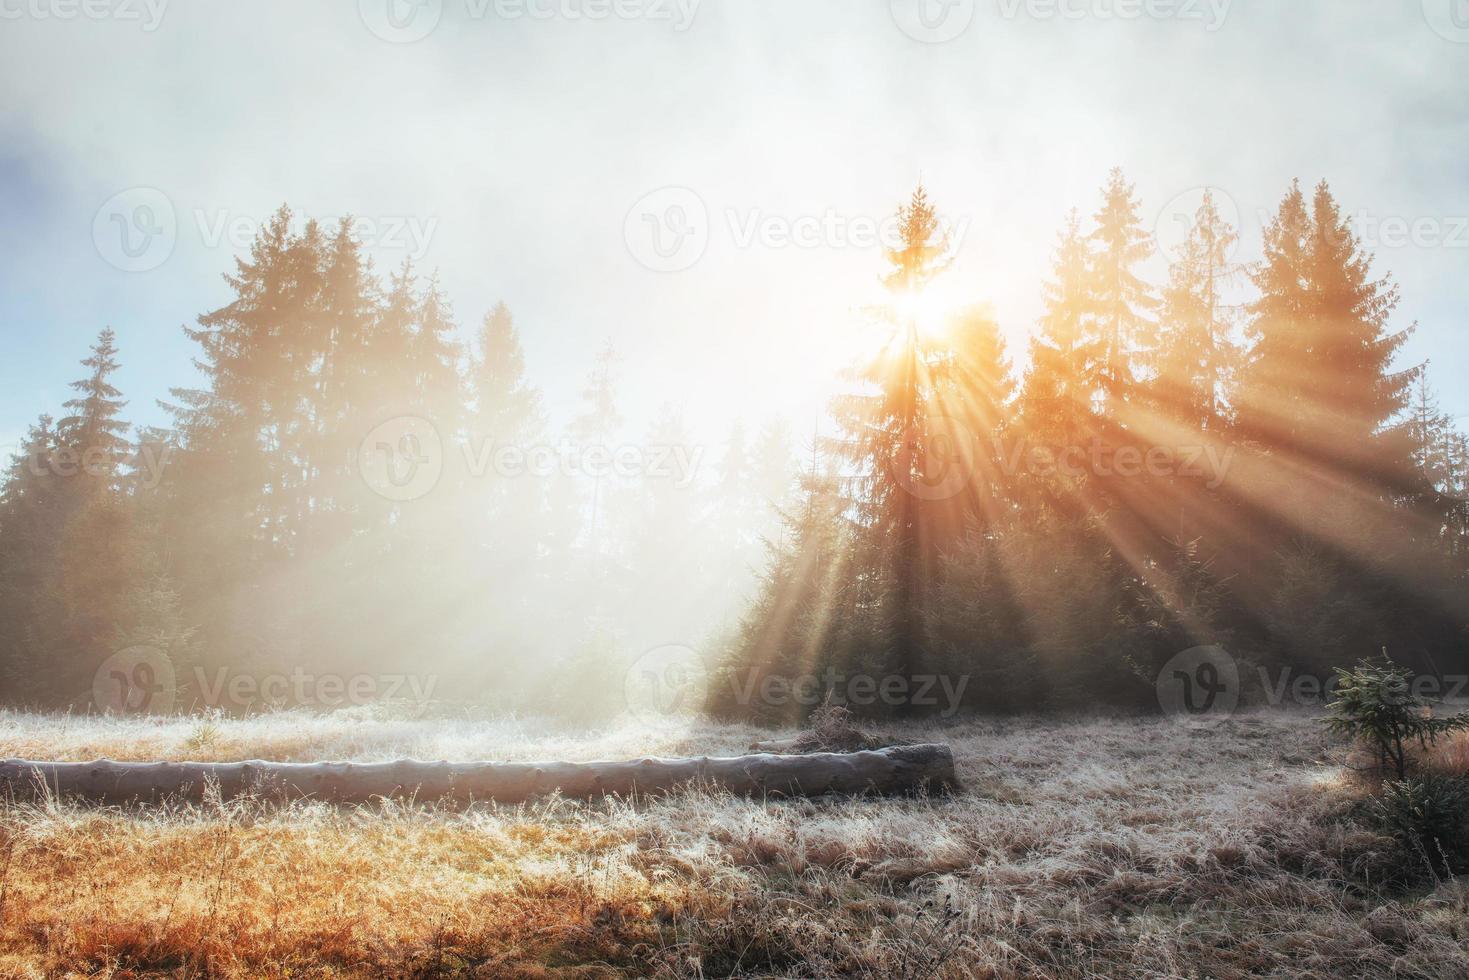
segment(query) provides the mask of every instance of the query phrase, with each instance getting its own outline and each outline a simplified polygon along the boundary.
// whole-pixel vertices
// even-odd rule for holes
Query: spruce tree
[[[1097,345],[1097,365],[1101,411],[1113,421],[1121,416],[1120,405],[1130,400],[1137,381],[1136,366],[1152,345],[1154,325],[1148,314],[1158,306],[1150,288],[1136,273],[1136,266],[1149,255],[1149,237],[1139,219],[1133,185],[1127,183],[1120,168],[1112,168],[1103,191],[1103,204],[1094,216],[1096,227],[1088,239],[1094,245],[1090,256],[1093,296],[1091,330]]]
[[[118,367],[114,330],[108,326],[102,330],[88,357],[80,363],[89,370],[88,376],[70,383],[78,395],[63,404],[70,413],[58,423],[58,453],[68,458],[61,464],[76,469],[80,479],[78,483],[87,495],[120,489],[120,471],[129,449],[125,435],[128,426],[119,417],[125,403],[110,379]]]
[[[1265,259],[1252,278],[1261,295],[1249,308],[1251,346],[1242,377],[1240,420],[1243,432],[1262,446],[1343,471],[1386,487],[1400,482],[1408,462],[1398,418],[1408,404],[1412,371],[1397,371],[1391,362],[1410,331],[1392,329],[1388,323],[1399,301],[1398,287],[1387,278],[1372,278],[1371,260],[1323,182],[1317,186],[1309,207],[1298,183],[1294,183],[1265,232]]]
[[[1096,306],[1085,238],[1081,235],[1079,214],[1072,209],[1060,234],[1054,254],[1052,276],[1044,286],[1044,311],[1030,345],[1030,364],[1019,399],[1019,413],[1027,439],[1052,448],[1085,445],[1098,431],[1093,409],[1094,395],[1099,385],[1100,345],[1089,335],[1088,325]]]
[[[125,404],[111,379],[118,366],[114,332],[106,327],[82,363],[88,373],[70,385],[78,395],[64,404],[70,413],[58,425],[56,467],[62,499],[62,526],[52,588],[61,608],[62,618],[52,626],[60,640],[51,672],[65,698],[81,700],[89,692],[93,671],[110,654],[117,639],[128,632],[129,599],[135,589],[140,545],[133,532],[131,507],[123,494],[122,471],[130,450],[124,435],[128,427],[119,416]]]
[[[880,563],[865,573],[870,580],[890,583],[881,605],[886,609],[884,664],[864,663],[866,670],[878,665],[897,676],[910,676],[920,670],[926,655],[924,603],[938,563],[933,539],[924,526],[924,496],[933,464],[948,465],[934,455],[940,441],[948,452],[954,437],[942,426],[937,387],[942,367],[953,353],[920,330],[917,311],[927,286],[950,264],[949,243],[941,229],[938,215],[921,184],[898,212],[900,240],[883,254],[888,267],[882,278],[892,302],[876,311],[892,333],[878,353],[856,368],[855,379],[863,388],[838,399],[832,408],[843,433],[832,444],[848,464],[852,503],[865,525],[866,547],[860,550]]]
[[[60,545],[68,513],[62,478],[56,470],[58,440],[51,416],[43,414],[30,428],[19,452],[11,458],[0,494],[0,675],[9,703],[29,704],[59,700],[59,674],[55,657],[59,644],[56,629],[64,620],[57,587]]]
[[[1235,309],[1226,302],[1224,292],[1241,271],[1230,259],[1238,237],[1235,229],[1222,219],[1211,192],[1207,190],[1179,254],[1171,264],[1168,284],[1164,289],[1158,341],[1152,360],[1154,375],[1150,385],[1158,412],[1198,432],[1220,430],[1226,411],[1224,392],[1238,364],[1239,350],[1233,336]]]
[[[527,382],[523,349],[510,310],[501,301],[484,317],[478,335],[478,353],[471,366],[470,386],[474,401],[473,427],[478,438],[492,440],[497,444],[514,444],[536,436],[543,424],[539,393]]]
[[[944,454],[955,476],[960,470],[968,475],[959,490],[951,496],[928,502],[940,552],[947,549],[964,533],[984,530],[1000,522],[1008,502],[1014,495],[1013,474],[1007,473],[1010,440],[1018,434],[1010,419],[1016,389],[999,325],[986,307],[974,306],[955,312],[948,327],[948,343],[951,349],[936,390],[937,411],[945,420],[947,443],[934,446],[934,452]]]

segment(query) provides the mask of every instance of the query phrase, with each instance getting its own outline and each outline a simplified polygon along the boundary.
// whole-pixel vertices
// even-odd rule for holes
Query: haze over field
[[[0,975],[22,977],[854,977],[886,980],[1242,976],[1460,979],[1469,974],[1469,294],[1469,0],[258,0],[0,0],[0,731]]]
[[[878,297],[876,248],[852,243],[851,226],[881,222],[920,177],[962,234],[952,290],[960,299],[990,302],[1018,357],[1037,317],[1053,234],[1070,206],[1089,207],[1106,169],[1119,164],[1136,184],[1150,233],[1179,194],[1211,184],[1237,208],[1244,258],[1257,258],[1259,230],[1290,178],[1329,178],[1348,211],[1372,227],[1426,221],[1379,249],[1381,267],[1395,272],[1421,328],[1401,353],[1403,364],[1431,358],[1446,377],[1462,373],[1469,350],[1463,326],[1469,185],[1461,160],[1466,52],[1448,1],[1167,4],[1155,18],[1124,3],[889,2],[630,2],[630,16],[579,17],[583,3],[332,2],[101,4],[101,19],[17,0],[5,6],[0,116],[0,317],[18,337],[0,368],[0,431],[14,444],[37,409],[63,399],[77,352],[109,322],[127,352],[119,378],[137,423],[164,421],[153,400],[189,378],[192,351],[177,327],[228,298],[219,276],[280,204],[319,218],[351,213],[378,226],[366,244],[385,272],[410,256],[423,272],[438,268],[465,335],[496,301],[505,300],[523,325],[528,363],[555,420],[569,420],[591,353],[609,337],[624,355],[626,419],[635,436],[665,400],[683,406],[697,441],[715,447],[733,417],[778,410],[808,435],[859,339],[851,310]],[[692,189],[708,209],[707,250],[679,274],[649,272],[627,246],[624,220],[644,195],[669,185]],[[93,219],[115,193],[156,187],[171,206],[177,233],[167,261],[139,274],[114,269],[93,243]],[[752,222],[782,228],[834,216],[813,247],[743,241]],[[1451,416],[1469,413],[1461,385],[1440,384]],[[945,13],[944,30],[931,36],[913,25]],[[929,37],[964,29],[944,44],[915,41],[902,27]],[[1156,257],[1145,268],[1160,283],[1167,271]]]

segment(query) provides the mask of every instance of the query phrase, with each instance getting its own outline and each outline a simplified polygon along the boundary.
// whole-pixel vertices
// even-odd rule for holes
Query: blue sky
[[[583,0],[334,0],[319,3],[97,0],[87,16],[63,0],[0,0],[0,320],[9,344],[0,365],[0,440],[13,441],[40,411],[57,411],[88,343],[103,324],[119,330],[132,421],[163,421],[153,401],[193,377],[183,324],[228,298],[221,277],[253,227],[283,202],[310,216],[359,215],[377,226],[370,248],[384,271],[411,255],[422,270],[437,269],[467,332],[498,298],[509,302],[523,331],[530,369],[558,422],[567,418],[596,348],[609,339],[620,349],[625,414],[635,435],[663,401],[681,406],[700,437],[717,442],[732,415],[813,418],[864,333],[852,311],[875,296],[880,257],[860,232],[887,216],[920,177],[962,235],[947,287],[954,300],[991,302],[1018,351],[1033,325],[1055,233],[1070,206],[1090,214],[1108,167],[1120,164],[1136,184],[1150,226],[1201,185],[1217,187],[1240,215],[1243,261],[1258,251],[1259,215],[1273,208],[1291,179],[1329,179],[1345,209],[1373,231],[1378,264],[1403,286],[1399,324],[1420,323],[1402,362],[1428,360],[1444,407],[1469,417],[1469,317],[1469,4],[1461,0],[1199,0],[892,0],[621,0],[613,15],[594,20]],[[655,272],[636,236],[640,203],[669,186],[693,195],[703,243],[695,262]],[[124,271],[108,209],[130,218],[158,203],[172,213],[173,247]]]

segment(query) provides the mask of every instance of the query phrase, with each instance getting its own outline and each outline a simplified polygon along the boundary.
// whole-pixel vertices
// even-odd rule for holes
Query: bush
[[[1429,774],[1417,778],[1387,782],[1379,796],[1370,803],[1372,812],[1381,826],[1403,849],[1410,862],[1421,862],[1434,878],[1449,877],[1469,871],[1469,785],[1463,780]]]

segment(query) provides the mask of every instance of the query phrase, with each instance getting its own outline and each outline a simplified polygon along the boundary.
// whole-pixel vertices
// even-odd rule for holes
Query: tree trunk
[[[808,796],[838,794],[939,792],[957,785],[951,749],[945,745],[925,744],[849,753],[818,753],[790,756],[762,754],[722,758],[661,759],[580,763],[465,763],[405,761],[374,763],[327,762],[297,763],[255,761],[229,763],[108,761],[59,763],[12,760],[0,761],[0,793],[6,798],[36,799],[48,796],[117,803],[174,797],[199,801],[211,785],[223,799],[252,794],[269,797],[308,798],[341,803],[359,803],[381,798],[517,803],[557,792],[575,798],[663,794],[687,784],[715,786],[745,796]]]

